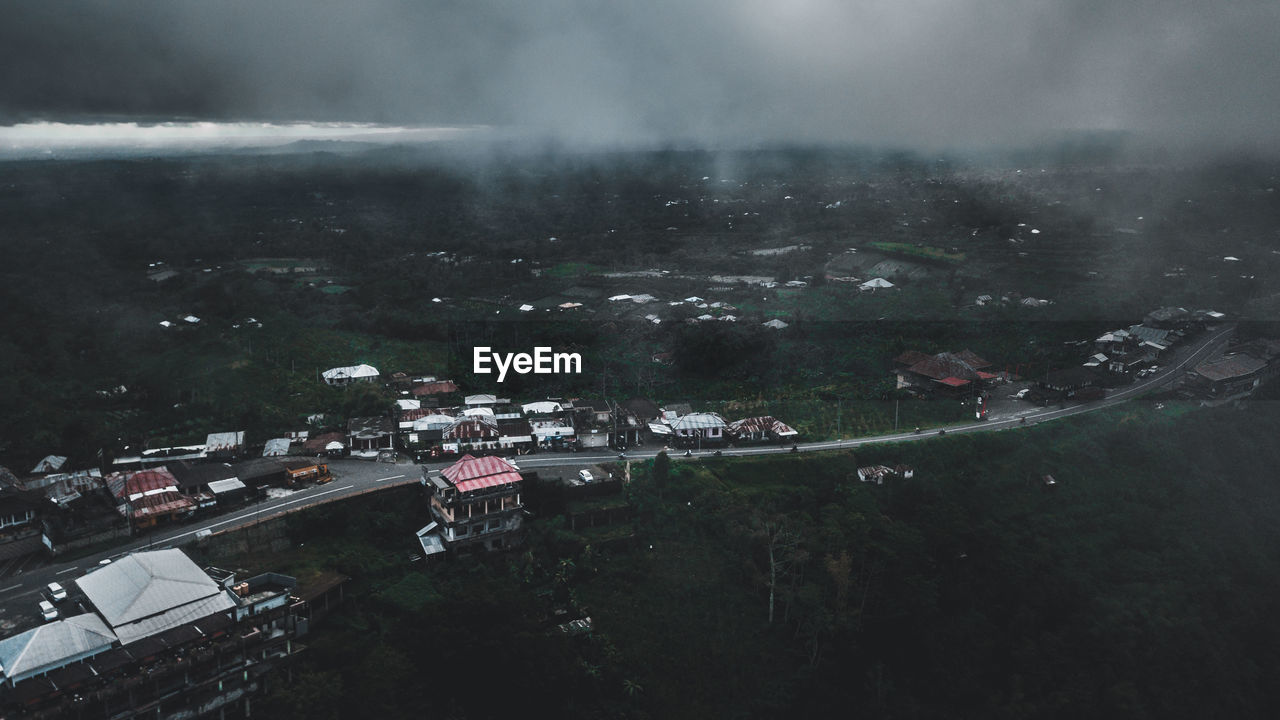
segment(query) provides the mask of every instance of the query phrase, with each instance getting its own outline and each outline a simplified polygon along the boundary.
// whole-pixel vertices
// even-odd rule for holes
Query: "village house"
[[[531,453],[536,447],[536,438],[533,432],[533,428],[528,420],[522,417],[516,418],[501,418],[497,420],[499,436],[499,444],[501,448],[511,450],[519,454]]]
[[[979,396],[988,389],[998,376],[985,370],[992,364],[967,349],[959,352],[943,352],[932,356],[916,351],[908,351],[894,359],[897,388],[928,394],[936,393],[951,396]]]
[[[327,385],[340,387],[358,383],[371,383],[376,381],[380,375],[379,371],[374,367],[366,364],[361,364],[355,366],[337,367],[324,371],[321,376]]]
[[[191,499],[201,509],[217,506],[217,497],[210,489],[211,484],[233,479],[242,489],[244,485],[237,478],[235,471],[229,463],[216,463],[193,465],[180,461],[166,466],[176,481],[179,491]]]
[[[1216,406],[1247,397],[1258,387],[1268,366],[1267,360],[1244,353],[1236,353],[1198,365],[1187,373],[1185,390],[1202,401],[1203,405]]]
[[[603,400],[578,399],[573,401],[572,410],[572,420],[576,436],[582,448],[593,448],[606,447],[612,444],[614,418],[611,406]]]
[[[348,423],[347,436],[349,452],[351,456],[363,458],[376,458],[381,452],[395,449],[396,423],[390,417],[363,417],[351,418]]]
[[[452,380],[432,380],[414,385],[409,392],[412,396],[419,399],[422,403],[434,406],[439,406],[441,397],[455,394],[459,392],[458,386]]]
[[[39,492],[24,490],[15,485],[7,484],[0,488],[0,543],[20,541],[29,537],[38,537],[41,531],[40,516],[47,502]]]
[[[197,509],[197,503],[181,493],[176,478],[164,467],[130,472],[112,474],[104,479],[108,488],[120,504],[120,512],[129,519],[131,527],[136,531],[189,515]]]
[[[781,442],[794,441],[798,435],[797,431],[784,423],[771,416],[760,416],[740,419],[728,425],[728,432],[737,443],[765,442]]]
[[[1042,405],[1070,400],[1088,401],[1098,399],[1105,393],[1099,385],[1100,375],[1091,368],[1075,367],[1050,372],[1040,379],[1028,394],[1027,399]]]
[[[691,413],[682,416],[669,423],[678,447],[701,447],[723,445],[728,441],[727,425],[721,416],[715,413]]]
[[[340,456],[346,453],[346,434],[341,432],[331,432],[317,435],[306,440],[303,444],[304,451],[308,454],[317,456],[321,455]]]
[[[205,447],[205,458],[219,460],[234,460],[244,455],[245,447],[245,431],[240,431],[230,432],[212,433],[207,436]]]
[[[267,457],[288,456],[292,440],[286,437],[284,438],[275,438],[267,440],[264,446],[262,456]]]
[[[494,450],[500,447],[500,434],[497,422],[491,414],[458,417],[442,433],[442,448],[444,452],[458,454],[471,451]]]

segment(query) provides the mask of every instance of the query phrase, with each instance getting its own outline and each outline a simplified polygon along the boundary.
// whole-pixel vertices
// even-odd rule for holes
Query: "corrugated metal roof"
[[[723,428],[727,426],[722,417],[714,413],[692,413],[680,417],[670,424],[674,430],[688,430],[714,428]]]
[[[772,433],[781,437],[796,435],[799,433],[786,424],[771,416],[759,416],[741,419],[729,424],[728,428],[733,434],[750,433]]]
[[[443,476],[461,492],[465,492],[512,483],[520,483],[522,479],[517,470],[508,462],[500,458],[490,456],[479,458],[466,455],[457,462],[441,471]]]
[[[110,649],[118,638],[95,614],[87,613],[44,625],[0,641],[0,663],[3,667],[4,676],[14,681],[45,672]]]
[[[458,391],[457,385],[453,382],[448,380],[425,383],[412,388],[411,392],[414,396],[419,397],[454,393]]]
[[[263,456],[283,456],[288,454],[289,448],[292,441],[288,438],[274,438],[268,440],[265,445]]]
[[[477,394],[466,396],[464,400],[464,404],[470,406],[491,404],[495,404],[497,400],[496,396],[489,394]]]
[[[68,458],[66,456],[48,455],[39,462],[32,471],[34,473],[44,473],[55,472],[60,469],[66,462]]]
[[[1236,355],[1222,358],[1196,367],[1194,372],[1211,381],[1219,381],[1248,376],[1266,367],[1266,361],[1247,355]]]
[[[217,494],[246,488],[245,484],[235,477],[230,479],[222,480],[209,483],[209,491]]]
[[[457,419],[446,415],[436,414],[432,414],[413,420],[412,427],[413,431],[436,430],[442,430],[453,425]]]
[[[354,366],[338,367],[327,370],[322,373],[323,378],[327,380],[340,379],[349,379],[370,377],[377,377],[380,373],[375,367],[365,364]]]
[[[1171,332],[1168,330],[1148,327],[1143,325],[1133,325],[1128,329],[1128,333],[1142,341],[1152,342],[1167,345],[1166,339]]]
[[[235,604],[220,587],[179,549],[132,553],[114,563],[98,569],[76,580],[78,586],[124,644],[165,631],[173,627],[233,608]]]
[[[494,436],[498,434],[497,423],[493,417],[484,415],[477,416],[465,416],[454,420],[453,424],[443,431],[443,437],[450,439],[470,439]]]
[[[244,445],[244,431],[237,431],[235,432],[212,433],[207,436],[206,445],[206,451],[211,452],[226,451],[235,449]]]

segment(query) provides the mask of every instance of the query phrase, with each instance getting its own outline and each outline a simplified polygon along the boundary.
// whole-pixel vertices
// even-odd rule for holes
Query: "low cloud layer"
[[[334,0],[9,3],[0,30],[0,122],[170,119],[516,126],[576,141],[732,144],[776,141],[867,142],[921,146],[1019,144],[1071,130],[1127,130],[1164,142],[1270,148],[1280,147],[1280,5],[1272,0],[1209,3],[1174,0],[824,0],[655,0],[649,3],[601,3],[584,0],[371,0],[355,3]]]

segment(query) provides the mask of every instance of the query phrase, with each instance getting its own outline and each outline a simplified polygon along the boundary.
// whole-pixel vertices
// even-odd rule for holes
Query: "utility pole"
[[[898,430],[899,424],[899,398],[895,397],[895,419],[894,428],[895,434]]]

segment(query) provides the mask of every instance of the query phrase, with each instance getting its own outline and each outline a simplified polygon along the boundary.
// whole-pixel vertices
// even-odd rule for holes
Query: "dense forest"
[[[1280,614],[1280,532],[1273,520],[1280,506],[1274,473],[1280,449],[1273,441],[1280,412],[1271,402],[1240,409],[1134,406],[1021,430],[870,447],[853,452],[688,463],[664,458],[634,465],[628,496],[637,513],[629,527],[573,533],[553,511],[531,520],[527,545],[508,554],[458,560],[426,569],[405,560],[426,505],[412,488],[353,509],[311,511],[288,522],[297,549],[272,556],[302,576],[328,569],[353,576],[349,603],[308,638],[307,659],[264,701],[263,710],[278,718],[401,717],[496,718],[524,712],[567,717],[770,717],[839,713],[881,718],[1057,717],[1266,718],[1280,712]],[[915,476],[878,485],[857,482],[856,466],[909,464]],[[594,619],[592,634],[569,638],[555,630],[557,607]]]

